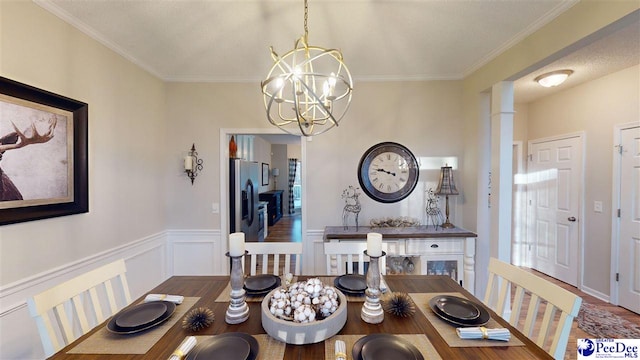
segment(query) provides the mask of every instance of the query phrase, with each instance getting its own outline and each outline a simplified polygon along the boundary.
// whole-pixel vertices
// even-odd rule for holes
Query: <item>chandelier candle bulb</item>
[[[382,235],[379,233],[367,233],[367,254],[370,256],[378,257],[382,256]]]
[[[244,255],[245,251],[245,237],[244,233],[240,232],[236,232],[229,235],[229,256],[240,256]]]

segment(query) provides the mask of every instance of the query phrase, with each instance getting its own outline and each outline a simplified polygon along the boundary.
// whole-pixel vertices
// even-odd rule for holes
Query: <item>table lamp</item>
[[[445,195],[446,199],[446,218],[445,222],[440,226],[443,228],[452,228],[456,227],[449,221],[449,195],[458,195],[459,193],[456,187],[452,174],[452,167],[444,165],[446,166],[441,167],[441,171],[439,183],[437,188],[434,194],[441,195]]]

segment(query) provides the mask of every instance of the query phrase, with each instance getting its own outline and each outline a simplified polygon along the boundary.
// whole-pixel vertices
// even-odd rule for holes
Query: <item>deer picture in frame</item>
[[[73,214],[88,212],[88,104],[2,77],[0,77],[0,225],[10,224]]]

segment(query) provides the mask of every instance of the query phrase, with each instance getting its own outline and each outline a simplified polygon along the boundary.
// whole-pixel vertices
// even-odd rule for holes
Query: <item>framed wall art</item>
[[[4,225],[61,216],[88,212],[88,104],[11,80],[0,76],[0,225]]]
[[[269,164],[265,163],[262,163],[262,185],[264,186],[269,185],[269,177],[270,173]]]

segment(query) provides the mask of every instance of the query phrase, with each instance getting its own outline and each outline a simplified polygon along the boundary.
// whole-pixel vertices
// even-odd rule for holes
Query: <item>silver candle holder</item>
[[[379,258],[387,254],[383,251],[381,256],[378,257],[374,256],[369,256],[365,249],[364,254],[370,257],[369,265],[366,276],[367,289],[365,291],[365,301],[362,308],[361,313],[362,320],[368,323],[373,324],[381,323],[384,319],[384,312],[380,302],[381,291],[380,288],[380,281]]]
[[[231,256],[228,251],[226,254],[231,260],[231,265],[230,284],[231,288],[229,305],[225,315],[225,321],[229,324],[238,324],[247,320],[249,316],[249,309],[246,300],[246,293],[243,287],[244,283],[244,278],[241,258],[249,252],[247,250],[243,255],[235,256]]]

